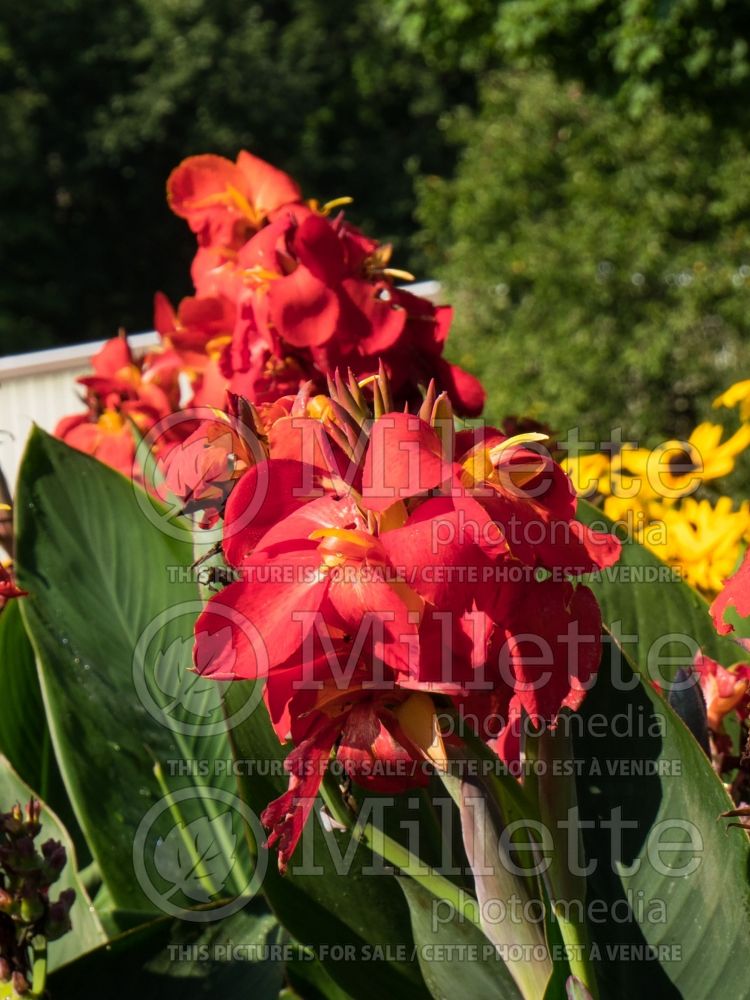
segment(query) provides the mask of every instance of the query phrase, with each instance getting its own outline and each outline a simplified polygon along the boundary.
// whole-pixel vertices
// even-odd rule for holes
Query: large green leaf
[[[384,996],[417,998],[427,995],[416,960],[411,957],[411,934],[408,908],[393,876],[386,874],[370,874],[362,870],[373,866],[373,856],[367,847],[353,843],[351,833],[335,832],[325,833],[316,815],[309,820],[312,850],[310,859],[319,870],[302,873],[295,870],[301,860],[296,854],[284,877],[277,872],[275,854],[270,857],[263,890],[282,924],[301,942],[314,948],[332,978],[357,1000]],[[257,814],[286,789],[287,780],[279,771],[285,755],[272,729],[262,702],[251,718],[232,730],[231,737],[236,758],[242,764],[241,792]],[[250,682],[237,682],[231,685],[227,700],[228,709],[246,699]],[[336,852],[343,858],[349,849],[354,850],[343,874],[335,871]],[[383,949],[376,954],[379,960],[367,961],[374,948]]]
[[[603,907],[589,923],[598,962],[601,996],[645,995],[690,1000],[748,996],[747,971],[741,958],[750,935],[750,894],[747,883],[750,846],[746,833],[727,829],[719,815],[733,805],[708,760],[687,728],[649,683],[635,676],[626,663],[613,671],[608,643],[597,681],[574,724],[578,795],[587,860],[597,866],[588,879],[588,904]],[[670,842],[684,843],[684,847],[671,852],[657,848]],[[656,949],[650,959],[647,948]]]
[[[274,918],[256,903],[215,925],[201,927],[166,918],[154,920],[117,937],[110,942],[60,969],[51,977],[50,990],[55,1000],[78,1000],[82,997],[97,996],[126,1000],[136,996],[143,1000],[186,1000],[199,996],[220,997],[224,1000],[276,1000],[284,983],[284,963],[275,958],[273,950],[283,944],[283,932]]]
[[[89,852],[81,835],[71,809],[55,757],[45,713],[33,651],[22,620],[19,601],[11,601],[0,614],[0,689],[4,693],[0,703],[0,753],[4,754],[22,779],[61,816],[75,841],[80,863],[85,864],[89,859]]]
[[[91,906],[86,891],[77,874],[75,850],[71,837],[62,822],[43,800],[40,817],[42,826],[39,844],[50,838],[61,842],[65,847],[68,861],[59,880],[51,889],[51,896],[54,900],[63,889],[72,888],[77,895],[71,911],[72,930],[57,941],[51,942],[49,949],[49,963],[51,968],[57,967],[94,948],[106,939],[97,917]],[[9,761],[0,755],[0,811],[7,811],[17,802],[21,804],[28,802],[33,792],[13,769]]]
[[[187,570],[194,557],[189,539],[172,538],[163,521],[149,519],[144,498],[123,476],[36,429],[30,437],[19,478],[17,498],[17,558],[19,578],[29,593],[21,608],[37,658],[43,695],[56,754],[75,813],[99,867],[112,906],[120,910],[154,912],[195,905],[204,901],[189,868],[202,865],[209,896],[237,892],[246,880],[241,814],[236,811],[233,779],[214,765],[231,757],[222,716],[220,685],[194,685],[195,675],[189,673],[193,621],[200,606],[196,584]],[[181,799],[174,804],[164,797],[165,786]],[[154,762],[161,766],[162,784],[154,778]]]
[[[50,772],[55,765],[49,732],[46,722],[33,652],[23,625],[18,601],[11,601],[0,614],[0,687],[4,693],[0,705],[0,749],[25,781],[44,799],[48,799]]]
[[[632,540],[624,540],[621,558],[616,565],[595,575],[588,583],[598,598],[602,611],[604,623],[620,637],[626,652],[647,675],[657,680],[671,679],[680,666],[688,666],[692,661],[692,650],[699,647],[708,655],[729,666],[744,656],[743,651],[729,639],[718,636],[709,615],[707,602],[691,587],[682,581],[676,573],[642,545]],[[579,500],[578,517],[583,523],[614,532],[614,524],[598,508]]]
[[[434,908],[434,898],[423,888],[411,879],[404,877],[398,880],[410,909],[413,935],[421,969],[426,983],[435,1000],[446,1000],[458,996],[468,996],[476,1000],[521,1000],[521,995],[506,965],[500,957],[495,947],[473,923],[458,918],[455,913],[449,921],[446,914]]]

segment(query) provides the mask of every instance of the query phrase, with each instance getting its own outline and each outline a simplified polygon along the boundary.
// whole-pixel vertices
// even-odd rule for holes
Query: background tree
[[[171,216],[163,197],[167,173],[187,154],[210,151],[232,156],[243,146],[295,173],[311,197],[355,196],[352,217],[382,238],[396,241],[400,266],[410,266],[406,237],[413,228],[413,171],[449,169],[448,151],[436,124],[439,113],[471,90],[471,81],[458,71],[441,78],[385,30],[377,5],[341,0],[279,0],[251,3],[228,0],[131,0],[115,4],[86,0],[20,5],[4,0],[0,22],[0,123],[5,137],[0,152],[0,197],[5,211],[0,237],[0,347],[6,352],[112,335],[120,323],[132,331],[150,327],[153,290],[161,288],[176,297],[189,291],[188,269],[194,243],[184,224]]]
[[[519,412],[550,421],[561,431],[578,423],[608,441],[611,427],[622,424],[625,435],[652,440],[688,431],[721,389],[750,370],[750,190],[744,181],[750,160],[744,135],[717,127],[704,111],[673,114],[655,106],[641,121],[627,117],[616,105],[573,84],[562,85],[548,72],[507,71],[485,81],[480,112],[452,115],[449,133],[462,151],[454,178],[425,177],[420,183],[421,246],[457,308],[453,344],[458,361],[480,372],[488,384],[492,418]]]

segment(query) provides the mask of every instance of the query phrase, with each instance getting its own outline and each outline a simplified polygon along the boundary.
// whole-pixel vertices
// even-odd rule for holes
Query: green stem
[[[327,771],[320,791],[331,815],[376,853],[401,873],[407,875],[438,899],[449,901],[456,911],[476,926],[481,928],[476,900],[469,894],[428,866],[424,862],[382,831],[369,822],[363,823],[358,820],[352,825],[352,815],[344,806],[333,776]]]
[[[101,872],[97,861],[94,860],[87,866],[78,873],[80,879],[89,896],[93,896],[102,882]]]
[[[567,948],[570,971],[579,979],[592,995],[593,1000],[597,1000],[598,996],[596,976],[590,958],[591,943],[586,926],[574,921],[567,920],[560,912],[556,912],[556,917],[563,941]]]
[[[578,806],[575,782],[573,778],[556,776],[556,762],[574,760],[572,742],[567,734],[548,731],[527,740],[527,751],[530,757],[542,762],[544,766],[537,780],[538,809],[541,821],[552,834],[554,847],[551,863],[544,873],[543,879],[563,941],[567,948],[570,970],[585,985],[595,1000],[598,996],[596,976],[591,959],[591,941],[585,916],[580,920],[575,917],[576,906],[558,906],[556,901],[580,902],[584,913],[587,896],[587,886],[584,877],[573,875],[567,862],[570,849],[569,838],[575,838],[574,846],[581,850],[580,831],[569,826],[572,810]],[[566,828],[562,823],[565,818],[569,821]]]
[[[153,772],[161,791],[168,803],[169,811],[176,823],[182,839],[193,863],[194,869],[199,879],[204,883],[209,896],[214,896],[218,892],[191,838],[186,833],[187,824],[167,784],[160,764],[156,762],[153,768]]]
[[[40,935],[34,938],[32,942],[33,961],[32,970],[32,993],[37,997],[42,997],[45,991],[46,986],[47,966],[47,939]]]

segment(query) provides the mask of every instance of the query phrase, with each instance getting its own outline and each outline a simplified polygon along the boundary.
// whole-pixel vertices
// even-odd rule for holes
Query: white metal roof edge
[[[0,358],[0,382],[22,377],[32,374],[43,374],[75,367],[78,361],[83,368],[104,345],[106,341],[93,342],[7,356]],[[428,280],[400,287],[424,298],[434,301],[439,297],[442,287],[440,281]],[[157,346],[160,339],[158,333],[153,331],[127,335],[128,342],[136,352]]]
[[[33,374],[42,374],[72,368],[78,361],[83,368],[104,345],[106,341],[93,342],[7,356],[0,359],[0,382]],[[159,343],[159,335],[154,331],[128,335],[128,342],[135,351],[142,350],[155,346]]]

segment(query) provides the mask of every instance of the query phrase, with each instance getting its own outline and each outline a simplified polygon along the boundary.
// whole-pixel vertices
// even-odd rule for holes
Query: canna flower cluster
[[[578,708],[599,664],[601,620],[597,601],[577,577],[612,564],[620,555],[617,539],[588,529],[575,520],[576,498],[568,477],[544,448],[539,431],[509,436],[496,429],[456,430],[449,396],[431,384],[416,414],[395,407],[389,380],[383,370],[375,379],[336,376],[323,396],[308,382],[298,393],[252,413],[264,453],[234,483],[223,508],[223,557],[236,579],[212,597],[196,623],[194,661],[199,674],[224,681],[242,678],[263,680],[266,705],[279,741],[295,745],[286,762],[290,788],[261,817],[278,849],[281,870],[288,864],[331,758],[357,785],[393,792],[427,782],[432,767],[445,767],[455,734],[443,723],[459,713],[505,760],[519,756],[521,718],[536,726],[554,722],[562,708]],[[201,466],[200,487],[214,504],[232,473],[213,456]],[[186,457],[188,472],[198,472],[193,457]]]
[[[592,531],[576,520],[577,497],[569,477],[546,448],[543,428],[512,417],[500,429],[456,424],[456,417],[478,416],[485,400],[480,382],[442,358],[452,313],[396,286],[409,276],[390,267],[390,251],[349,224],[337,202],[304,201],[294,180],[244,151],[234,162],[215,156],[191,157],[174,170],[167,184],[169,203],[196,235],[198,246],[191,272],[196,293],[175,307],[157,294],[154,315],[161,345],[138,360],[123,336],[108,342],[94,361],[94,372],[80,380],[88,410],[63,421],[57,431],[68,443],[143,481],[137,441],[150,441],[160,476],[145,486],[209,526],[221,525],[221,556],[229,583],[214,594],[195,624],[194,668],[207,678],[258,680],[278,741],[291,745],[288,788],[262,815],[282,871],[287,867],[331,761],[357,786],[393,793],[426,783],[434,769],[444,769],[466,734],[480,737],[507,763],[521,756],[523,728],[554,725],[562,709],[578,709],[600,663],[601,616],[596,600],[579,578],[616,562],[621,546],[613,536]]]
[[[681,577],[709,598],[714,597],[734,570],[750,537],[750,504],[744,502],[738,505],[716,489],[716,481],[733,473],[738,458],[750,445],[750,423],[747,419],[747,381],[731,387],[715,400],[715,406],[739,406],[742,422],[737,430],[726,438],[721,425],[705,422],[697,426],[686,441],[667,441],[652,450],[625,444],[613,454],[595,453],[571,457],[562,463],[574,483],[578,495],[600,503],[606,515],[624,526],[628,533],[680,573]]]
[[[109,341],[93,361],[94,374],[80,379],[87,412],[62,419],[56,430],[58,437],[129,475],[135,462],[137,437],[186,408],[210,407],[225,411],[227,391],[259,406],[296,392],[304,381],[323,391],[328,374],[350,368],[361,378],[375,375],[382,364],[397,405],[419,406],[425,386],[433,379],[447,394],[457,414],[474,417],[482,411],[485,393],[476,378],[442,358],[451,320],[451,308],[434,304],[396,285],[412,276],[390,266],[391,248],[368,237],[345,219],[341,206],[351,201],[345,197],[324,205],[304,198],[295,180],[244,150],[234,162],[214,154],[189,157],[174,170],[167,183],[168,204],[194,231],[198,245],[191,271],[195,291],[175,308],[161,292],[155,298],[154,325],[160,336],[159,347],[136,359],[123,335]],[[160,437],[159,450],[162,459],[193,430],[184,421]]]

